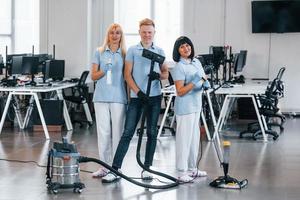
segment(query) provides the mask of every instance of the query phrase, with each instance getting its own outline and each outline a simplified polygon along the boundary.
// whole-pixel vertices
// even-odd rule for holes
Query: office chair
[[[82,126],[83,128],[83,122],[87,122],[90,127],[93,123],[93,122],[90,111],[88,105],[87,101],[88,97],[88,87],[85,82],[89,73],[89,71],[84,71],[81,75],[80,79],[78,80],[78,84],[72,88],[71,89],[71,95],[66,95],[64,91],[63,94],[64,98],[67,102],[71,103],[71,108],[70,106],[71,112],[71,119],[72,123],[79,123],[81,128]],[[75,106],[80,106],[78,105],[82,105],[84,110],[85,114],[87,120],[76,120],[74,119],[75,111]]]
[[[272,126],[278,126],[280,129],[280,131],[283,131],[284,129],[283,125],[286,120],[285,116],[283,114],[279,113],[278,103],[280,98],[282,98],[284,93],[284,87],[283,83],[280,79],[276,78],[272,83],[269,90],[267,90],[268,94],[259,97],[260,99],[261,105],[260,110],[261,114],[265,116],[267,119],[267,125],[271,127]],[[280,123],[269,122],[270,117],[271,118],[276,118],[280,120]]]
[[[259,113],[265,117],[268,130],[265,130],[265,133],[268,134],[272,135],[274,140],[275,140],[280,136],[277,132],[272,130],[271,127],[276,126],[280,127],[280,131],[281,133],[284,129],[283,125],[286,120],[285,116],[278,112],[279,110],[278,105],[279,99],[283,97],[284,91],[284,87],[283,83],[281,79],[286,68],[282,67],[279,71],[276,77],[268,86],[264,95],[257,96],[261,105],[259,108]],[[262,133],[260,129],[259,130],[259,126],[258,122],[248,124],[247,130],[240,133],[240,137],[242,138],[244,134],[250,133],[254,134],[252,135],[253,139],[257,139]],[[272,118],[276,118],[280,120],[280,123],[276,123],[270,121]]]

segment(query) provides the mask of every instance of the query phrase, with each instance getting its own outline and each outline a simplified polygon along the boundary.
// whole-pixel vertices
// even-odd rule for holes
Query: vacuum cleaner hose
[[[84,157],[80,156],[78,161],[80,162],[78,163],[93,162],[97,163],[108,169],[119,176],[130,182],[134,184],[145,188],[154,189],[167,189],[178,186],[179,184],[179,183],[176,178],[171,177],[173,179],[170,179],[176,181],[173,183],[168,184],[164,185],[155,185],[147,184],[136,181],[133,179],[121,173],[117,170],[116,170],[106,163],[100,160],[94,158]],[[171,176],[169,176],[165,177],[167,178]]]

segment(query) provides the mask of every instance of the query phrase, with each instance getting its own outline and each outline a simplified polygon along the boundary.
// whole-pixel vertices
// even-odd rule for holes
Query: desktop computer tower
[[[15,116],[15,112],[13,107],[12,104],[10,104],[8,110],[5,120],[5,122],[4,127],[9,126],[13,127],[14,125]],[[3,97],[1,97],[0,100],[0,116],[4,115],[3,114],[4,109],[6,101],[7,100]]]
[[[256,112],[254,107],[253,102],[251,98],[240,98],[237,100],[238,114],[238,118],[241,119],[252,120],[256,120],[257,118]]]
[[[43,99],[45,100],[40,100],[40,102],[43,113],[45,119],[46,125],[62,125],[64,124],[63,111],[63,101],[61,100],[57,100]],[[36,125],[40,125],[42,124],[40,119],[38,111],[36,105],[34,105],[33,113],[33,124]]]

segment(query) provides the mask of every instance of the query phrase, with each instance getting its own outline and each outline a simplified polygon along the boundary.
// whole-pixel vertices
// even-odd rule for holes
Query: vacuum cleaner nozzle
[[[224,174],[224,176],[221,176],[216,179],[210,183],[210,186],[217,188],[232,189],[241,189],[248,185],[248,180],[246,179],[239,181],[237,179],[233,178],[228,175],[229,165],[230,146],[231,145],[229,141],[224,141],[223,144],[223,148],[224,152],[223,157],[223,161],[221,164],[223,168]]]
[[[227,175],[228,176],[221,176],[216,179],[209,184],[212,187],[218,188],[231,189],[241,189],[248,185],[248,181],[249,180],[245,179],[241,181],[240,181]]]

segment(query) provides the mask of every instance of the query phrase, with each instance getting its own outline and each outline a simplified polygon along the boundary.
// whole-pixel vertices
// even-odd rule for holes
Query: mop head
[[[213,187],[217,188],[232,189],[241,189],[248,185],[248,181],[247,179],[241,180],[243,181],[238,181],[238,180],[227,175],[228,176],[221,176],[216,179],[210,183],[210,186]]]

